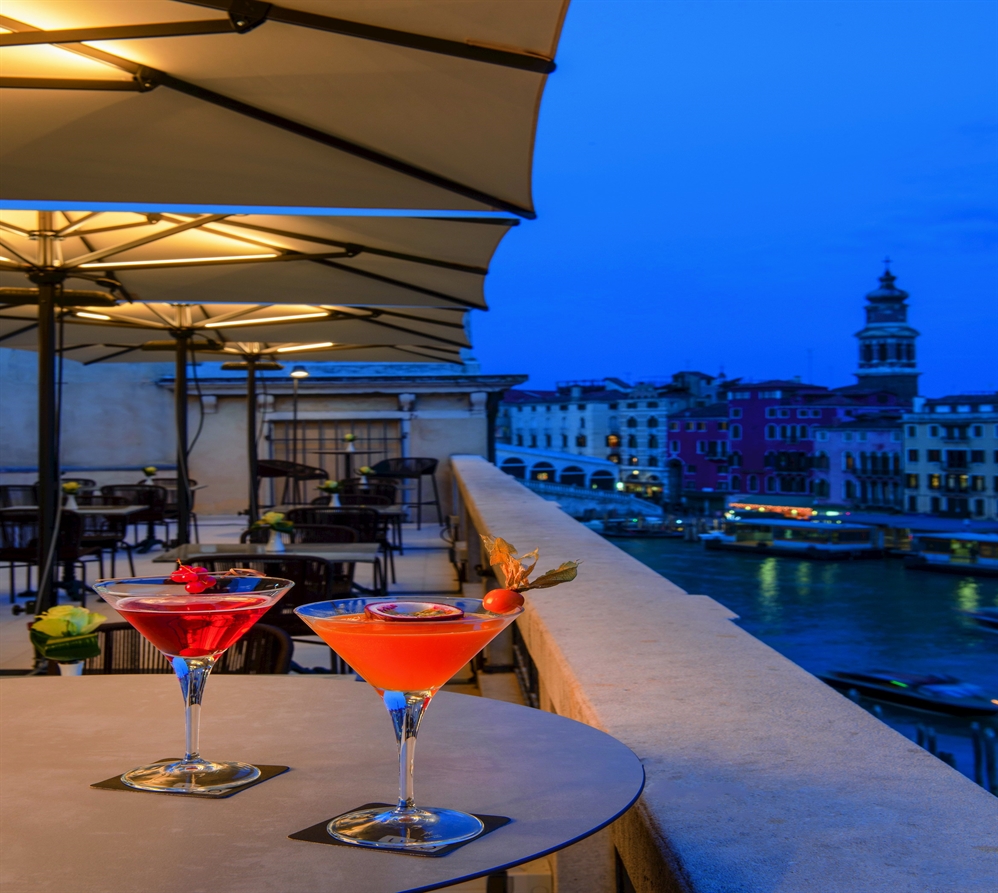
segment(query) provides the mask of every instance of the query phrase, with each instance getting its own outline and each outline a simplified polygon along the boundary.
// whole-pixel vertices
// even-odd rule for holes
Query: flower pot
[[[353,441],[348,441],[346,447],[346,451],[349,452],[355,452],[355,448],[354,443]]]
[[[360,477],[361,484],[365,486],[367,486],[369,482],[368,483],[368,479],[367,475],[362,474]]]
[[[82,661],[74,661],[72,662],[59,662],[58,664],[60,676],[79,676],[83,674],[84,662]]]
[[[338,493],[334,491],[331,496],[331,500],[330,505],[334,507],[341,507],[340,499]]]
[[[285,545],[281,533],[277,530],[271,527],[265,551],[272,553],[281,553],[285,552]]]
[[[64,503],[64,509],[72,511],[77,511],[79,507],[76,498],[74,494],[67,494]]]

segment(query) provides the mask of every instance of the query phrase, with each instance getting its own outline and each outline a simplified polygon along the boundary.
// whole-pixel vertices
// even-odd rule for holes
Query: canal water
[[[998,635],[982,631],[963,613],[983,606],[998,606],[998,578],[961,576],[906,569],[898,558],[851,561],[817,561],[706,550],[702,544],[675,539],[613,539],[613,543],[690,593],[708,595],[740,616],[737,622],[747,631],[815,675],[834,670],[888,669],[899,672],[948,674],[983,687],[990,697],[998,697]],[[863,705],[908,737],[916,740],[919,723],[938,734],[938,750],[951,753],[959,771],[974,778],[974,759],[969,722],[865,701]]]

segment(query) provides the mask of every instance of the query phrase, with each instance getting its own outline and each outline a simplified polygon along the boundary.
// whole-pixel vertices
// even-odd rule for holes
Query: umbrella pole
[[[254,358],[248,358],[247,363],[247,436],[249,483],[249,507],[248,512],[250,525],[255,523],[259,517],[258,476],[258,460],[256,406],[257,402],[256,385],[256,364]]]
[[[65,275],[55,268],[55,237],[51,211],[39,211],[37,232],[39,272],[32,277],[38,286],[38,495],[38,513],[39,583],[34,613],[42,613],[55,603],[54,571],[58,501],[61,495],[56,402],[56,305]]]
[[[189,335],[185,333],[176,334],[175,409],[175,418],[177,441],[177,545],[183,545],[189,543],[190,505],[190,489],[188,469],[188,415],[187,360]]]

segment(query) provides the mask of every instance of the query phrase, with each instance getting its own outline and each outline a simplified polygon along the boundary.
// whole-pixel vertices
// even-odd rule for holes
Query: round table
[[[628,748],[604,732],[549,713],[493,700],[443,692],[436,696],[421,727],[415,769],[416,802],[512,818],[512,822],[444,857],[426,857],[290,840],[288,835],[370,801],[394,802],[397,791],[397,753],[388,713],[369,685],[346,678],[279,676],[218,676],[208,680],[202,722],[202,750],[208,757],[292,766],[291,771],[219,801],[171,795],[96,790],[88,786],[145,762],[176,755],[183,745],[182,703],[176,680],[169,675],[10,678],[0,681],[4,721],[0,730],[3,835],[2,886],[5,893],[177,893],[313,893],[324,890],[352,893],[414,893],[489,874],[563,848],[611,822],[631,806],[643,788],[643,766]]]
[[[319,450],[313,451],[318,455],[323,455],[344,456],[345,472],[345,478],[349,479],[352,475],[352,457],[364,455],[366,456],[384,453],[384,450],[366,450],[362,449],[352,450],[344,450]]]

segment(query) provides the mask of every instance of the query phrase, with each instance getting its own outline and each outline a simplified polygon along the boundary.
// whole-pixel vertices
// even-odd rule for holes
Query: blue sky
[[[923,334],[919,342],[923,394],[998,387],[998,175],[997,168],[998,4],[987,2],[711,0],[573,0],[562,37],[557,71],[547,82],[537,142],[534,186],[539,218],[512,231],[498,251],[487,286],[491,312],[473,315],[474,352],[486,372],[528,372],[535,387],[570,378],[663,377],[683,367],[755,378],[808,375],[823,385],[851,384],[865,293],[876,286],[885,254],[891,255],[899,286],[911,293],[911,321]]]

